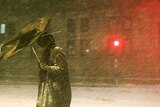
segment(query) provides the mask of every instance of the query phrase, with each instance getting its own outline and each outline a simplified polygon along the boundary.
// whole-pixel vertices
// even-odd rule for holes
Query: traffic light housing
[[[127,56],[127,57],[131,55],[131,51],[132,47],[131,48],[132,41],[129,39],[130,38],[122,33],[110,32],[112,33],[108,33],[103,36],[103,38],[101,38],[100,45],[102,47],[98,48],[102,51],[100,52],[107,56]]]
[[[110,53],[110,54],[119,55],[121,54],[123,50],[125,45],[125,41],[123,37],[121,36],[108,36],[106,42],[106,51]]]

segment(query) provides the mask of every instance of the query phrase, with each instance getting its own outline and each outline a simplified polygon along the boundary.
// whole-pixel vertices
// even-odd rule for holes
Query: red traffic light
[[[118,54],[122,52],[122,48],[124,47],[125,43],[125,41],[123,37],[121,36],[109,36],[107,39],[106,43],[107,49],[108,52],[111,53]]]
[[[126,41],[123,35],[121,34],[120,34],[113,33],[109,34],[103,38],[102,47],[102,48],[105,53],[114,54],[120,54],[125,51],[126,51],[125,48],[127,44],[126,45]]]
[[[117,47],[120,45],[120,42],[117,40],[114,40],[113,44],[116,48]]]

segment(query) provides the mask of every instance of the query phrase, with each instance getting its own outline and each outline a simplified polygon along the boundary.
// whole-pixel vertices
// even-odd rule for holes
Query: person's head
[[[52,35],[47,33],[44,33],[44,34],[40,36],[37,40],[37,43],[40,47],[45,48],[49,46],[50,45],[54,45],[55,47],[55,41]]]

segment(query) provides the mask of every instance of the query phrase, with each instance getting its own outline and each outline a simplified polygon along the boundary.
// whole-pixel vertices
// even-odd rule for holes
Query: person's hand
[[[47,65],[43,62],[39,62],[41,63],[38,63],[39,68],[45,70]]]

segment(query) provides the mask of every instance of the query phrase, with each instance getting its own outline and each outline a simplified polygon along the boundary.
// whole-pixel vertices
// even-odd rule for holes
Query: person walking
[[[55,41],[52,35],[47,33],[45,33],[45,34],[38,38],[37,40],[37,44],[41,47],[42,47],[42,56],[39,64],[38,65],[40,69],[39,76],[40,82],[39,80],[38,93],[36,107],[70,107],[71,99],[71,88],[69,78],[68,70],[68,66],[67,59],[64,53],[62,48],[56,46]]]

